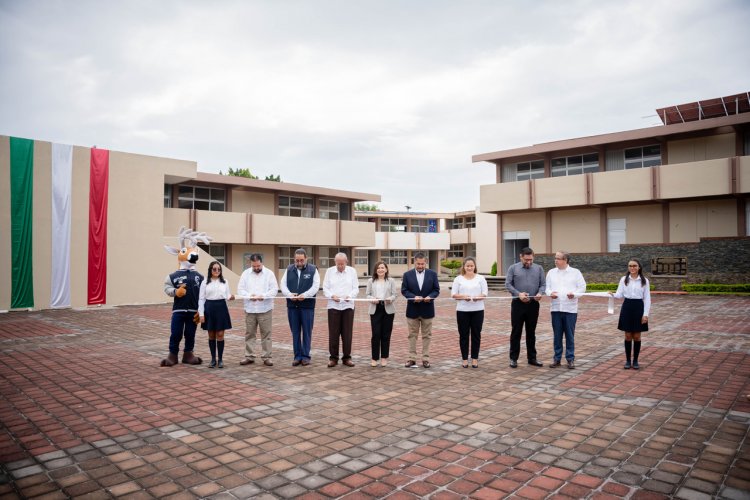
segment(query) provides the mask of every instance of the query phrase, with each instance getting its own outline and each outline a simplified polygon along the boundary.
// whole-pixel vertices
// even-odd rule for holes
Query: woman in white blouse
[[[463,262],[460,275],[455,278],[452,287],[452,298],[457,301],[456,310],[460,349],[462,357],[462,366],[467,369],[469,352],[471,350],[472,368],[478,368],[478,359],[484,315],[484,299],[488,294],[488,287],[484,277],[476,273],[476,262],[474,258],[468,256]]]
[[[214,261],[209,264],[208,273],[209,278],[203,281],[200,287],[198,310],[202,328],[208,331],[208,340],[211,357],[209,368],[223,368],[224,334],[225,330],[232,328],[231,321],[226,301],[235,300],[228,283],[223,276],[222,267],[218,261]],[[218,352],[218,363],[217,360],[217,350]]]
[[[372,353],[371,364],[372,368],[378,366],[379,359],[382,366],[387,366],[389,355],[390,342],[395,314],[395,307],[393,302],[396,298],[396,288],[394,280],[390,278],[387,264],[383,261],[378,261],[375,265],[374,276],[367,281],[366,296],[370,301],[369,311],[372,331],[371,346]]]
[[[644,277],[641,264],[637,259],[631,259],[628,263],[628,273],[620,279],[617,291],[612,295],[616,298],[625,298],[620,313],[618,324],[618,329],[625,333],[625,346],[626,362],[623,369],[639,369],[638,359],[641,346],[641,332],[648,331],[648,318],[651,304],[649,280]],[[633,352],[631,365],[631,347]]]

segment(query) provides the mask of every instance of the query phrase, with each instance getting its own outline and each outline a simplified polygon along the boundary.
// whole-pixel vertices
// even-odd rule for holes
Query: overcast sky
[[[750,2],[746,0],[528,1],[400,0],[261,1],[79,0],[74,1],[0,0],[0,134],[198,161],[198,170],[206,172],[248,167],[255,175],[279,174],[286,181],[383,195],[382,210],[452,211],[473,209],[479,202],[479,185],[494,182],[494,167],[488,163],[471,164],[471,155],[543,142],[657,125],[654,108],[750,91]]]

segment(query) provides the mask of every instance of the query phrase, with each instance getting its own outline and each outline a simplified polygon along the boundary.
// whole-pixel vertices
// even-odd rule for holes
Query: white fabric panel
[[[51,307],[69,307],[71,303],[70,283],[71,213],[72,171],[72,145],[52,144],[52,236],[51,247],[52,251],[51,260],[51,292],[50,303]]]

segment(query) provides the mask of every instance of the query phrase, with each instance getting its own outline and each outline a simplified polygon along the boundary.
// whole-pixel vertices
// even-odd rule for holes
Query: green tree
[[[460,269],[462,265],[462,261],[457,259],[448,259],[441,261],[441,266],[446,268],[451,271],[450,275],[454,278],[456,269]]]
[[[252,174],[249,168],[234,169],[230,166],[226,175],[233,176],[243,177],[251,179],[258,179],[258,177]],[[224,175],[222,171],[218,171],[220,175]]]
[[[375,212],[380,210],[378,206],[374,204],[360,203],[356,203],[354,207],[356,211]]]
[[[272,175],[267,175],[265,178],[265,180],[269,181],[278,182],[282,182],[280,176],[280,174],[275,175],[271,174]]]

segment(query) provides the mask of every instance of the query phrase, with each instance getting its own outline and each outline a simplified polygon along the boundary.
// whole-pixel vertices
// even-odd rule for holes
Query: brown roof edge
[[[271,192],[296,193],[349,199],[355,201],[368,201],[381,202],[381,195],[375,194],[340,190],[285,182],[279,182],[263,180],[201,172],[198,172],[194,181],[199,182],[206,182],[241,188],[266,192]]]
[[[645,128],[557,141],[530,146],[480,154],[472,155],[472,163],[492,161],[572,149],[643,139],[654,138],[734,125],[742,124],[750,122],[750,112],[735,115],[667,125],[663,125]]]

